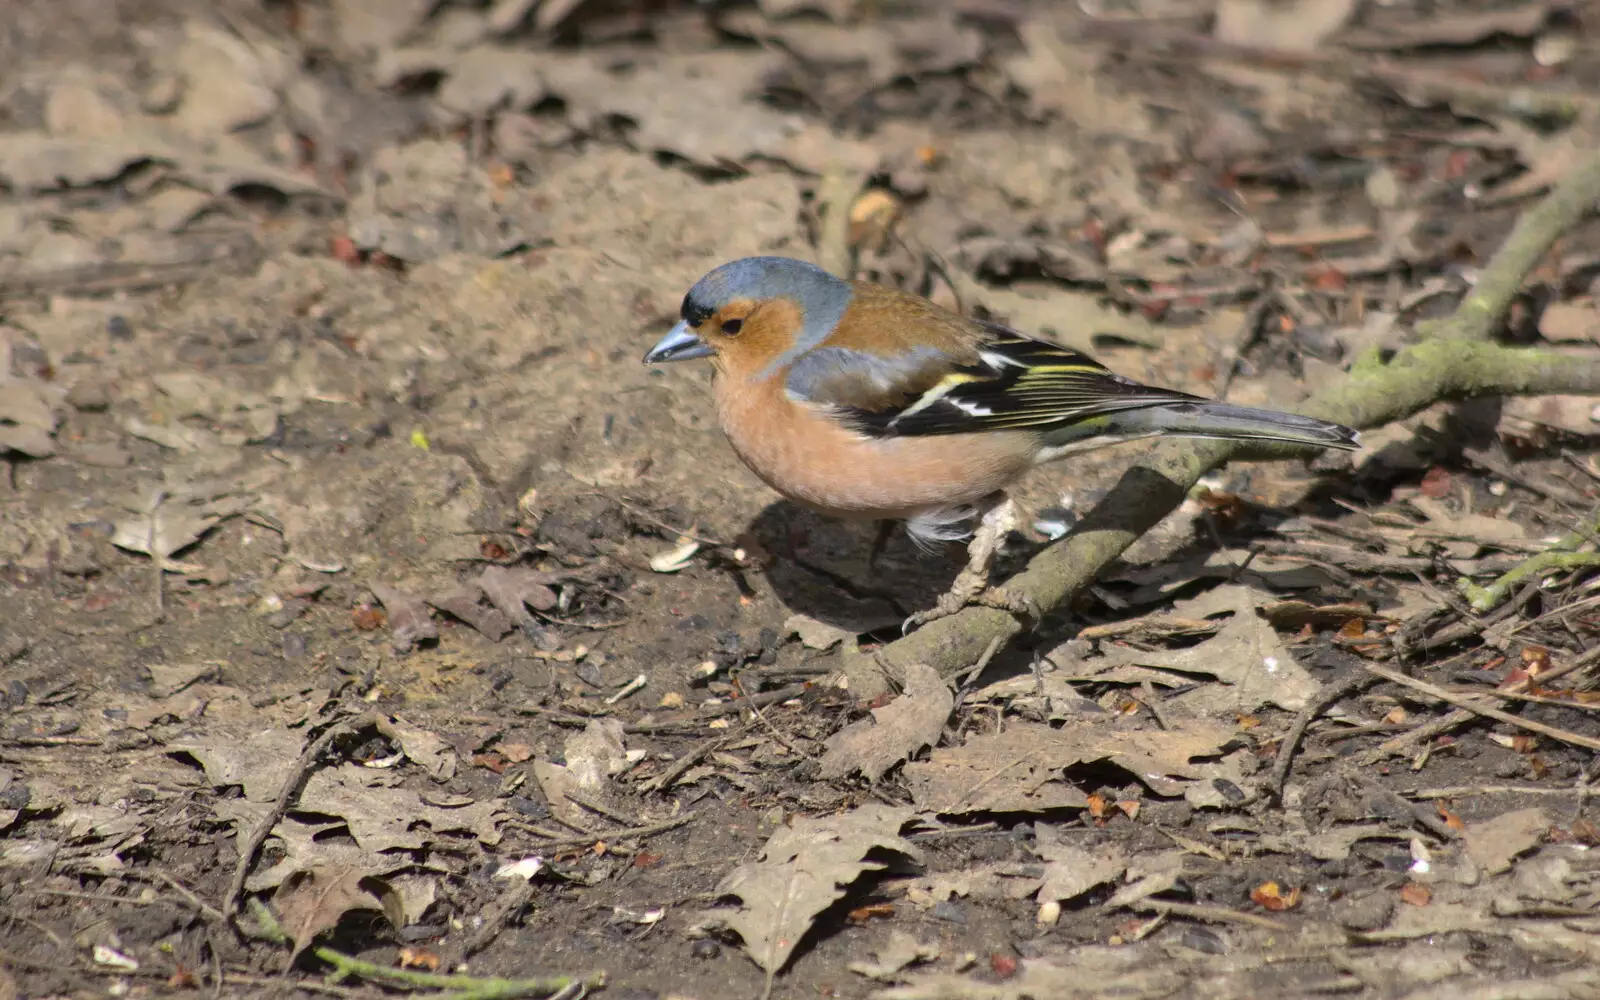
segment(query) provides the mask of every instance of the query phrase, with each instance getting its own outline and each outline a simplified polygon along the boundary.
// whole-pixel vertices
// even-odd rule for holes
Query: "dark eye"
[[[743,320],[739,318],[725,320],[721,325],[721,331],[724,335],[731,336],[735,336],[741,332]]]

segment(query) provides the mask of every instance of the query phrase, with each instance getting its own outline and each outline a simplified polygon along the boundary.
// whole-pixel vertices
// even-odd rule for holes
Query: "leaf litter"
[[[1454,466],[1440,415],[1409,421],[1355,460],[1360,489],[1289,500],[1298,473],[1256,466],[1218,487],[1273,517],[1198,502],[1041,634],[1033,662],[999,663],[961,687],[916,668],[891,698],[837,680],[832,649],[870,663],[875,637],[825,625],[847,595],[809,602],[785,580],[794,563],[830,572],[841,537],[803,523],[743,548],[770,497],[714,444],[699,373],[639,373],[634,344],[673,318],[680,289],[719,258],[811,251],[816,176],[842,167],[874,176],[874,198],[859,200],[862,271],[1102,354],[1120,371],[1182,387],[1286,406],[1364,349],[1395,349],[1416,316],[1468,286],[1520,200],[1578,163],[1594,123],[1551,105],[1591,60],[1556,7],[1364,9],[1346,3],[1224,4],[1209,24],[1137,11],[1116,20],[981,4],[922,12],[829,2],[655,12],[508,3],[297,6],[286,24],[184,15],[133,37],[138,69],[91,49],[94,27],[51,35],[74,59],[29,53],[0,165],[18,210],[0,218],[8,317],[49,349],[12,337],[1,390],[0,575],[19,609],[1,628],[0,859],[68,892],[116,892],[160,865],[216,905],[232,851],[272,820],[243,891],[273,896],[300,951],[356,910],[382,911],[397,930],[437,913],[440,946],[501,966],[526,934],[564,948],[603,885],[639,914],[729,873],[723,917],[777,988],[858,971],[897,995],[1277,995],[1285,975],[1327,991],[1457,992],[1492,963],[1528,971],[1529,989],[1559,995],[1587,932],[1528,913],[1538,904],[1593,909],[1584,763],[1516,720],[1582,730],[1587,670],[1557,690],[1515,679],[1525,651],[1551,645],[1565,666],[1591,641],[1585,576],[1560,576],[1491,623],[1452,614],[1454,576],[1500,573],[1561,530],[1532,484],[1592,500],[1586,397],[1508,401],[1497,428],[1515,478]],[[43,624],[46,599],[115,611],[132,553],[176,573],[164,621],[70,646]],[[1582,320],[1596,253],[1581,230],[1535,285],[1517,331],[1591,358]],[[698,950],[680,968],[670,906],[645,946],[613,934],[600,954],[679,988],[697,964],[742,989],[747,962]],[[571,513],[578,490],[611,491],[754,554],[728,561],[721,546],[650,565],[678,535]],[[323,755],[273,813],[322,714],[345,700],[393,703],[370,753]],[[1420,689],[1384,683],[1320,701],[1344,672],[1395,659],[1451,697],[1493,700],[1508,711],[1490,727]],[[115,955],[205,968],[206,944],[128,918]],[[498,901],[471,874],[503,847],[540,870]],[[1042,476],[1031,498],[1076,513],[1112,467],[1086,458],[1067,497]],[[1311,710],[1279,807],[1268,773],[1298,713]],[[1435,734],[1362,770],[1341,755],[1426,729]],[[631,676],[666,694],[657,705],[603,699]],[[615,839],[606,830],[656,828],[657,806],[696,823]],[[890,545],[893,583],[925,572]]]

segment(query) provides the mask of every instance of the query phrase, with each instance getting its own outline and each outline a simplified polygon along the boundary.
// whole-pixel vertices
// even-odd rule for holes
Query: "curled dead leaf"
[[[1253,902],[1271,912],[1280,912],[1295,908],[1301,899],[1301,890],[1297,887],[1293,887],[1286,891],[1274,880],[1257,885],[1251,892],[1250,896]]]
[[[652,556],[649,561],[650,568],[655,572],[666,574],[679,572],[689,565],[694,555],[699,551],[701,543],[695,539],[682,538],[677,546]]]

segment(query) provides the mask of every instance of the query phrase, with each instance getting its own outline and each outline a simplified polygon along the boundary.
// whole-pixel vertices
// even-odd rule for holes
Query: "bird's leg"
[[[991,565],[1000,547],[1017,522],[1015,503],[1008,497],[1004,497],[983,515],[968,548],[968,563],[957,576],[950,589],[939,598],[934,608],[913,615],[904,622],[903,630],[907,631],[932,621],[955,614],[968,605],[977,604],[1037,618],[1039,614],[1037,603],[1006,590],[989,587]]]

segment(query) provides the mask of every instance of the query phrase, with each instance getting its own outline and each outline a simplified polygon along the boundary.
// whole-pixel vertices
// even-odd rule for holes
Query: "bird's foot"
[[[1037,601],[1032,597],[1009,588],[994,587],[986,590],[975,597],[970,603],[1004,611],[1019,617],[1024,617],[1036,622],[1042,618],[1042,610]]]
[[[1016,505],[1006,497],[984,514],[968,547],[968,562],[958,575],[949,590],[940,597],[933,608],[912,615],[903,622],[903,634],[932,621],[953,615],[972,604],[1001,608],[1018,614],[1027,613],[1037,618],[1035,602],[1007,591],[989,587],[990,570],[995,556],[1006,537],[1016,525]]]

